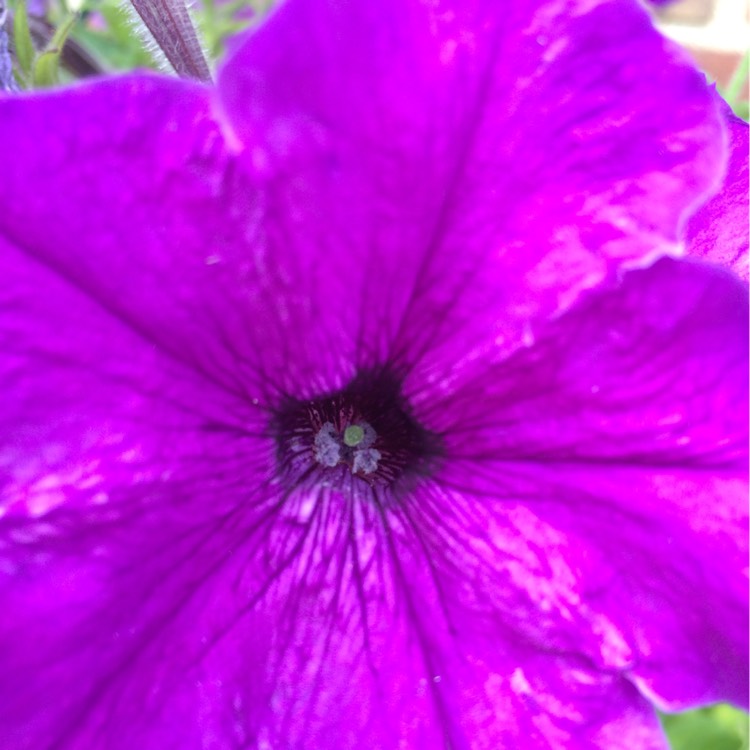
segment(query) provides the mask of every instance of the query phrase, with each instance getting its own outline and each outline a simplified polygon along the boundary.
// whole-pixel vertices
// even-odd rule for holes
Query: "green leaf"
[[[57,29],[51,40],[33,64],[32,79],[34,87],[50,87],[56,85],[59,81],[60,56],[63,46],[77,19],[77,14],[71,14]]]
[[[747,51],[741,59],[726,88],[723,92],[724,97],[733,108],[738,102],[742,100],[742,94],[746,89],[748,78],[750,74],[750,51]]]
[[[27,4],[23,0],[17,3],[14,9],[13,24],[13,34],[16,57],[20,71],[25,78],[30,75],[34,58],[34,48],[30,32],[28,17]]]
[[[742,100],[736,102],[733,106],[733,110],[737,116],[746,121],[750,121],[750,103],[746,100]]]
[[[713,707],[696,710],[674,715],[663,715],[661,719],[673,750],[748,750],[747,715],[727,705],[718,705]]]
[[[73,33],[76,38],[98,61],[105,70],[132,70],[136,68],[158,68],[150,52],[144,48],[143,42],[136,33],[135,26],[119,0],[106,0],[97,6],[97,11],[105,21],[105,27],[101,28],[79,23]]]

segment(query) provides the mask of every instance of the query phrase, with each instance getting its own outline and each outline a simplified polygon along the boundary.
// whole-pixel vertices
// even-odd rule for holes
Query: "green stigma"
[[[347,447],[355,447],[363,441],[365,433],[362,427],[358,425],[350,425],[344,430],[343,441]]]

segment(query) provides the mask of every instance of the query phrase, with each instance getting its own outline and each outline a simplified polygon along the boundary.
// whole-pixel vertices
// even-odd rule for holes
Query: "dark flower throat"
[[[343,489],[358,485],[395,489],[411,479],[429,474],[440,451],[440,438],[419,425],[411,414],[397,378],[386,370],[360,372],[344,389],[309,400],[287,399],[275,413],[271,426],[276,440],[279,475],[292,487],[323,484]]]

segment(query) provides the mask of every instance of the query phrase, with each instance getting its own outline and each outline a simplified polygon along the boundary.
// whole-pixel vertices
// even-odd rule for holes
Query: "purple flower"
[[[9,750],[119,748],[660,748],[666,745],[650,702],[674,710],[718,700],[747,702],[747,291],[733,273],[712,264],[678,259],[681,226],[723,175],[722,123],[710,90],[635,4],[621,0],[536,3],[292,0],[234,52],[216,87],[140,74],[0,103],[0,379],[4,391],[0,417],[0,735]]]
[[[716,94],[716,98],[725,121],[729,144],[729,160],[726,174],[716,195],[691,217],[687,225],[687,239],[688,251],[692,255],[710,260],[730,268],[747,283],[750,270],[748,266],[748,195],[750,191],[748,169],[748,154],[749,148],[748,123],[736,116],[726,102]]]

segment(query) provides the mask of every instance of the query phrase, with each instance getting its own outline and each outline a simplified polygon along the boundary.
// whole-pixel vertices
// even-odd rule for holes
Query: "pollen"
[[[401,490],[417,476],[430,473],[441,454],[440,438],[421,427],[413,417],[408,403],[401,393],[399,380],[386,369],[360,372],[350,383],[340,390],[309,399],[289,399],[281,403],[270,424],[276,440],[279,476],[292,485],[336,487],[346,493],[360,494],[365,487],[368,493]]]
[[[364,421],[346,426],[342,433],[338,432],[332,422],[325,422],[314,438],[314,456],[318,463],[330,468],[343,464],[348,465],[354,474],[370,474],[377,470],[379,459],[383,456],[379,451],[371,447],[378,437],[371,425]]]
[[[314,454],[317,461],[324,466],[333,467],[337,465],[341,459],[341,447],[338,439],[338,435],[332,423],[326,422],[315,437],[314,442]]]

